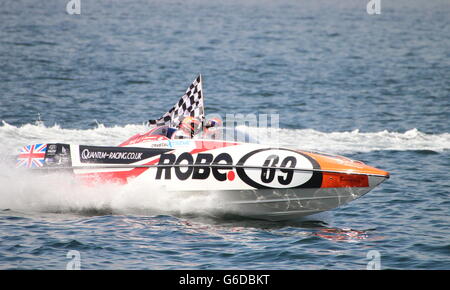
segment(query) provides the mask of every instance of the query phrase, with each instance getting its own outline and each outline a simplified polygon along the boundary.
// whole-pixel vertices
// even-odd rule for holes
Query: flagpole
[[[200,72],[199,75],[201,86],[202,98],[203,108],[203,112],[202,127],[202,131],[204,130],[205,126],[205,120],[206,122],[204,115],[205,117],[205,104],[204,99],[205,101],[204,94],[203,85],[202,76]]]

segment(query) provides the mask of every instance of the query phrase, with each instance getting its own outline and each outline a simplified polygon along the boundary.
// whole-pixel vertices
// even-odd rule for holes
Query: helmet
[[[193,136],[197,133],[198,133],[201,128],[201,122],[197,119],[191,116],[187,116],[189,117],[184,118],[182,122],[180,123],[179,128],[185,132],[187,134],[191,136]]]
[[[215,127],[221,127],[222,125],[222,120],[220,118],[216,117],[209,119],[206,124],[206,127],[207,129]]]

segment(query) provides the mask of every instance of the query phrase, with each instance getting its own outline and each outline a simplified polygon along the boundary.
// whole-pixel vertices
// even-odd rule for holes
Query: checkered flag
[[[177,127],[180,123],[185,117],[190,116],[197,118],[203,123],[205,118],[204,113],[204,108],[202,86],[202,80],[200,74],[193,82],[187,90],[186,92],[174,106],[158,120],[149,120],[148,123],[149,126],[162,126],[167,125],[171,127]]]

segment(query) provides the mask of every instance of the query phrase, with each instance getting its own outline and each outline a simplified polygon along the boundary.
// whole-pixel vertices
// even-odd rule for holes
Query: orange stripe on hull
[[[347,174],[333,173],[323,173],[322,176],[323,176],[321,188],[330,188],[353,187],[368,187],[369,185],[368,176],[366,175]]]
[[[318,154],[319,153],[302,152],[317,161],[321,170],[328,171],[337,171],[335,172],[322,172],[322,183],[321,188],[365,187],[369,187],[369,179],[368,175],[377,175],[389,177],[389,173],[385,171],[369,166],[360,161],[356,161],[340,156],[330,156]]]
[[[380,175],[384,176],[389,177],[389,172],[384,171],[367,165],[362,162],[349,159],[344,157],[338,156],[332,156],[322,155],[317,153],[305,152],[301,152],[316,160],[319,164],[321,170],[337,171],[350,174],[353,173],[357,174]]]

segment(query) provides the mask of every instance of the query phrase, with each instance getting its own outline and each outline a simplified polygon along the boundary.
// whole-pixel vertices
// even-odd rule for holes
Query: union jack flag
[[[47,144],[36,144],[32,145],[24,146],[20,151],[19,155],[17,159],[16,167],[25,167],[27,168],[42,167],[44,164],[45,155],[47,147]]]

